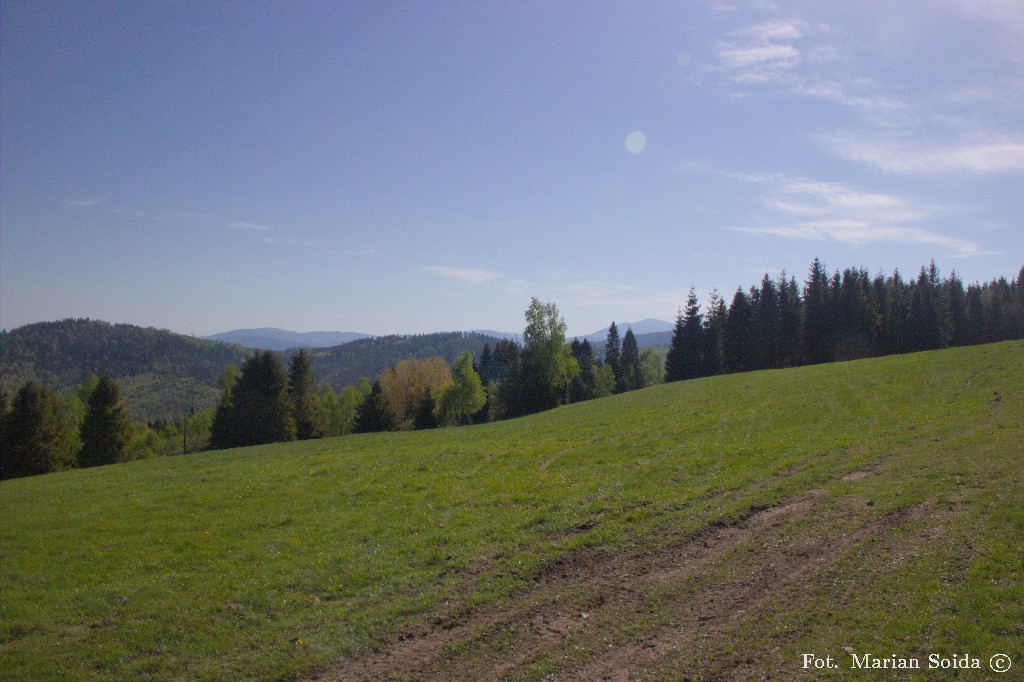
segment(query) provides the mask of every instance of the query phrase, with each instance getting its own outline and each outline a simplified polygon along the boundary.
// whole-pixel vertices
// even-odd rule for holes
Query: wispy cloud
[[[263,232],[270,229],[269,225],[237,221],[229,223],[228,228],[235,230],[257,232]]]
[[[733,176],[739,179],[766,185],[767,189],[761,202],[772,213],[757,225],[734,227],[734,231],[796,239],[831,240],[852,245],[882,242],[937,245],[950,249],[957,255],[978,255],[982,250],[974,242],[927,229],[924,224],[937,218],[944,209],[889,194],[863,191],[843,183],[823,182],[785,176]]]
[[[948,4],[967,16],[973,19],[986,22],[997,27],[1000,31],[999,38],[1011,59],[1024,62],[1024,5],[1018,0],[947,0]]]
[[[283,238],[267,237],[263,239],[264,243],[272,245],[281,245],[296,246],[311,247],[320,246],[322,242],[315,240],[292,238]]]
[[[69,206],[82,208],[83,207],[91,207],[99,205],[102,201],[98,198],[86,198],[88,199],[73,200],[69,200],[65,202]]]
[[[910,174],[925,174],[963,172],[982,174],[1016,172],[1024,171],[1024,141],[1008,138],[968,141],[944,145],[881,137],[870,138],[862,135],[839,134],[826,138],[826,146],[843,158],[859,162],[886,172]]]
[[[730,32],[715,45],[714,51],[717,62],[717,69],[726,72],[731,79],[740,83],[759,83],[779,80],[782,74],[794,68],[801,62],[801,52],[793,42],[805,36],[807,24],[799,20],[774,20]]]
[[[843,78],[837,78],[829,71],[835,64],[849,60],[844,50],[834,42],[836,33],[829,25],[812,24],[799,18],[772,20],[728,32],[713,47],[715,62],[705,67],[700,73],[723,73],[734,83],[746,85],[771,85],[800,96],[828,101],[857,111],[870,122],[887,126],[904,119],[908,106],[898,98],[882,93],[877,85],[868,78],[845,74]]]
[[[423,271],[446,278],[460,281],[468,284],[477,285],[501,278],[503,274],[483,269],[436,266],[428,266],[423,268]]]

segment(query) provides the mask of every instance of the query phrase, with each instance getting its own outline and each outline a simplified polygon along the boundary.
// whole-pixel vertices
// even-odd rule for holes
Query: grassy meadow
[[[86,679],[374,679],[594,679],[612,673],[654,679],[894,679],[894,673],[850,669],[850,651],[886,656],[979,656],[984,671],[922,670],[898,679],[990,679],[989,656],[1003,652],[1013,660],[1012,679],[1024,669],[1024,347],[1020,341],[860,361],[726,376],[663,385],[507,422],[435,431],[359,435],[143,461],[0,482],[0,677],[11,680]],[[413,636],[433,648],[425,659],[382,668],[374,650],[396,652]],[[824,672],[801,668],[801,653],[833,657],[842,668]]]

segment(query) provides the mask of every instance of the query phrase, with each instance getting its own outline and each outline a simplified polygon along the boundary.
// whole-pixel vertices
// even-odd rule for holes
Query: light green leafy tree
[[[568,401],[568,388],[573,378],[579,375],[580,368],[565,340],[567,326],[554,303],[543,303],[534,297],[525,315],[527,323],[523,336],[524,345],[523,358],[525,381],[525,398],[531,412],[550,409]]]
[[[448,424],[466,424],[474,414],[483,408],[486,403],[486,394],[480,379],[473,367],[472,355],[469,351],[465,351],[454,361],[451,367],[452,384],[445,388],[438,407],[438,415],[441,422]]]

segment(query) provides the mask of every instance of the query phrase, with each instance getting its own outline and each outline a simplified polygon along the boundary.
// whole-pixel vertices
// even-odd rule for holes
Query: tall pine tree
[[[288,378],[276,355],[270,351],[263,351],[248,359],[242,366],[240,375],[230,390],[230,402],[225,401],[222,394],[222,407],[218,406],[212,429],[211,446],[215,448],[237,447],[295,440],[296,429],[293,417]]]
[[[87,467],[109,464],[124,461],[128,458],[128,449],[132,436],[132,424],[121,401],[118,385],[108,376],[103,376],[98,381],[88,400],[88,407],[81,429],[82,448],[78,456],[80,466]]]
[[[683,327],[682,331],[683,337],[683,370],[685,379],[695,378],[702,374],[702,353],[704,349],[703,332],[703,317],[695,290],[691,286],[684,311]]]
[[[367,433],[389,431],[396,429],[398,425],[397,420],[384,395],[379,381],[374,383],[370,393],[358,406],[354,429],[356,433]]]
[[[610,367],[615,377],[617,386],[621,380],[621,344],[617,326],[613,320],[608,330],[606,338],[604,358],[604,364]]]
[[[794,277],[788,278],[784,269],[780,276],[777,287],[779,296],[779,360],[784,367],[794,367],[800,364],[800,339],[801,307],[799,291]]]
[[[683,312],[681,308],[677,313],[670,345],[665,361],[664,382],[669,383],[686,379],[686,355],[685,334],[684,330],[685,320]]]
[[[4,420],[3,441],[0,446],[0,479],[20,477],[57,471],[75,466],[75,438],[60,412],[57,402],[50,391],[37,382],[28,381],[20,387]]]
[[[753,310],[751,298],[739,287],[734,296],[726,317],[723,344],[723,361],[728,372],[738,372],[747,371],[754,368],[754,356],[752,340]]]
[[[300,349],[297,354],[292,357],[289,370],[289,393],[292,405],[292,412],[295,424],[295,435],[298,440],[304,440],[322,437],[324,429],[318,402],[316,398],[313,374],[309,355],[306,349]]]
[[[702,360],[700,376],[713,376],[723,372],[722,351],[722,345],[727,314],[726,304],[716,288],[711,293],[707,306],[707,314],[704,319],[702,334]]]
[[[640,355],[637,340],[631,329],[628,327],[623,339],[620,360],[620,372],[621,378],[617,389],[621,392],[633,390],[642,386],[642,378],[639,371],[639,365]]]
[[[803,299],[802,341],[801,345],[802,355],[806,363],[813,364],[830,361],[832,352],[832,331],[829,307],[829,279],[825,266],[816,257],[813,262],[804,288]]]

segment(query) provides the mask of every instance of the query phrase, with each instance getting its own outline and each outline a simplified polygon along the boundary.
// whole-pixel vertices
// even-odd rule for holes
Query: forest
[[[75,389],[52,392],[45,384],[60,370],[60,343],[46,341],[48,370],[24,380],[13,397],[0,388],[0,479],[165,455],[374,431],[438,428],[506,419],[657,384],[727,373],[789,367],[1024,338],[1024,267],[1015,279],[965,285],[954,273],[943,279],[934,261],[906,281],[899,273],[871,275],[861,267],[831,272],[816,258],[801,288],[793,276],[764,277],[758,286],[739,287],[728,302],[717,290],[702,307],[693,289],[679,311],[666,357],[651,348],[640,349],[630,328],[623,335],[612,321],[603,347],[566,338],[566,324],[555,304],[531,299],[521,343],[460,334],[442,335],[436,347],[452,358],[460,343],[483,344],[479,351],[465,349],[449,361],[439,353],[414,357],[409,337],[386,337],[402,358],[372,379],[365,375],[336,391],[329,376],[317,376],[315,360],[343,353],[359,353],[358,341],[338,348],[294,353],[285,367],[280,354],[269,351],[242,354],[236,347],[224,346],[215,408],[193,410],[175,419],[133,423],[122,401],[119,384],[108,376],[87,375]],[[128,367],[152,350],[152,336],[143,335],[140,346],[104,348],[95,343],[87,350],[108,366]],[[188,342],[177,354],[159,354],[163,362],[184,362]],[[211,373],[215,354],[201,367]]]

